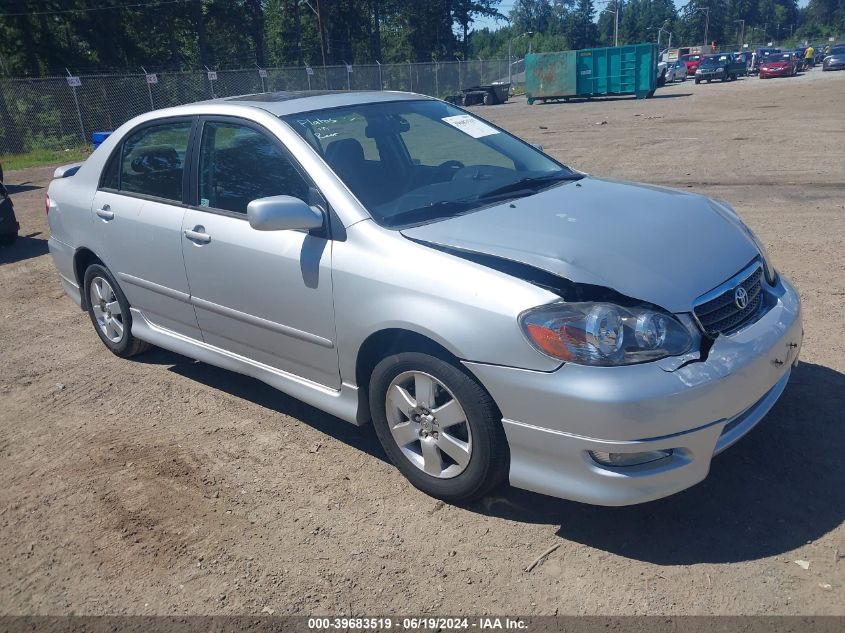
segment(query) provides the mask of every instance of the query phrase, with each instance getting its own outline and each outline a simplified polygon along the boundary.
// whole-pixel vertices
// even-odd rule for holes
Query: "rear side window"
[[[279,195],[287,195],[307,200],[309,187],[307,183],[278,143],[266,134],[251,127],[234,123],[208,122],[203,127],[199,161],[199,206],[245,214],[250,201],[260,198]]]
[[[123,144],[120,163],[120,191],[141,194],[174,201],[181,201],[184,166],[192,124],[189,120],[145,127],[129,136]]]

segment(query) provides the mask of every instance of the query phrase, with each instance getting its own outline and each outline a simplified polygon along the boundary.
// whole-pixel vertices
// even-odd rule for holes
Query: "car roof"
[[[228,104],[258,108],[267,111],[276,116],[280,116],[324,109],[361,104],[425,99],[430,101],[431,97],[415,93],[394,91],[278,91],[221,98],[199,102],[199,104]]]

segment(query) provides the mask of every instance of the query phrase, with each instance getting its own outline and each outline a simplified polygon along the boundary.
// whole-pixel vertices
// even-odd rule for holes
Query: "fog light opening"
[[[592,460],[603,466],[618,467],[631,467],[658,461],[670,457],[673,453],[673,449],[663,449],[665,450],[630,453],[617,453],[601,451],[587,451]]]

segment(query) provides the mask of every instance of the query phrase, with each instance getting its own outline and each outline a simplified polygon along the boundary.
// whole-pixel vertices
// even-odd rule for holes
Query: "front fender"
[[[362,344],[370,335],[385,329],[402,329],[428,337],[462,360],[547,371],[555,370],[561,363],[539,353],[525,339],[518,325],[517,317],[525,309],[553,301],[559,297],[548,291],[506,274],[411,241],[397,232],[381,228],[371,221],[364,221],[350,227],[346,241],[333,243],[333,281],[337,334],[341,376],[346,383],[354,383],[356,360]]]

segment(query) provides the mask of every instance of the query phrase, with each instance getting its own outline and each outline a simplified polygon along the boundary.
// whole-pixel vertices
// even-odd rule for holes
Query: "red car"
[[[793,53],[775,53],[768,56],[760,63],[759,76],[761,79],[775,77],[795,76],[798,71],[798,61]]]
[[[698,54],[689,54],[681,56],[681,60],[685,63],[686,67],[687,76],[695,75],[695,73],[702,59],[702,55]]]

